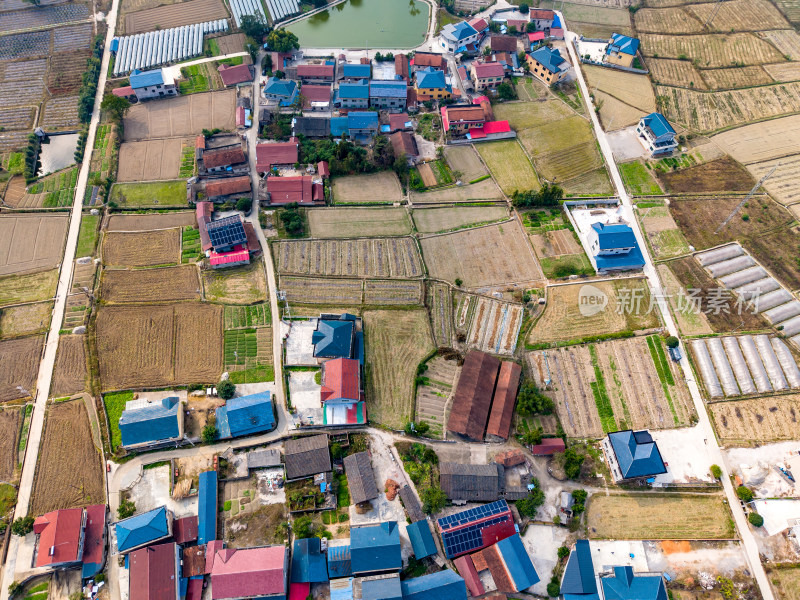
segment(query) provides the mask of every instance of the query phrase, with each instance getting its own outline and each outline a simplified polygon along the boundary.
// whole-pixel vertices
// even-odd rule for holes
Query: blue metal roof
[[[317,328],[312,335],[312,343],[314,346],[314,356],[326,358],[351,358],[352,354],[354,337],[353,334],[355,326],[354,322],[349,320],[336,320],[320,319],[317,324]]]
[[[432,67],[427,67],[416,72],[416,84],[417,88],[428,89],[438,89],[446,87],[446,81],[444,72]]]
[[[666,468],[656,444],[647,431],[634,432],[630,430],[609,433],[608,437],[618,462],[623,478],[634,478],[651,476],[666,473]]]
[[[514,584],[516,592],[524,590],[539,582],[540,578],[536,572],[529,555],[524,546],[519,534],[515,534],[510,537],[496,543],[508,571]]]
[[[292,553],[291,574],[291,583],[321,582],[325,582],[329,580],[327,569],[325,554],[321,552],[320,539],[315,537],[310,538],[295,540]]]
[[[407,83],[403,80],[370,80],[370,97],[381,98],[407,98]]]
[[[334,137],[341,137],[342,134],[348,134],[348,119],[345,115],[345,117],[332,117],[330,120],[331,135]]]
[[[374,580],[364,580],[362,583],[362,600],[402,600],[403,597],[399,575],[387,578]]]
[[[615,224],[593,223],[592,227],[596,232],[598,237],[599,249],[604,250],[634,247],[637,246],[636,238],[631,227],[625,224]]]
[[[339,98],[346,99],[369,99],[369,85],[366,79],[358,82],[348,83],[340,83],[338,91]]]
[[[202,545],[217,539],[217,504],[218,498],[217,479],[217,475],[216,471],[207,471],[199,473],[198,508],[198,545]]]
[[[583,600],[597,600],[599,599],[590,547],[588,539],[577,540],[575,548],[570,555],[562,580],[560,591],[565,597],[577,596]]]
[[[352,576],[350,545],[342,545],[340,546],[332,546],[328,548],[327,557],[327,562],[328,576],[332,579]]]
[[[269,77],[265,85],[264,93],[287,97],[288,98],[292,96],[296,90],[297,84],[294,80],[279,79],[275,77]]]
[[[364,335],[363,331],[355,333],[355,348],[353,354],[353,358],[356,358],[363,367],[365,359],[364,346]]]
[[[667,600],[667,594],[663,578],[657,575],[635,575],[631,566],[615,567],[613,576],[600,578],[605,600]]]
[[[276,426],[270,392],[266,391],[260,393],[234,398],[227,401],[225,406],[216,409],[217,425],[221,439],[227,439],[269,431]]]
[[[164,82],[161,69],[155,69],[157,70],[145,71],[143,72],[135,71],[129,76],[130,86],[134,89],[142,88],[144,87],[158,85],[163,85]]]
[[[181,405],[179,397],[167,397],[160,402],[138,408],[124,410],[119,421],[119,426],[123,447],[133,446],[141,444],[154,443],[180,437],[179,416]]]
[[[351,528],[351,542],[350,546],[352,570],[354,574],[376,571],[399,571],[402,566],[401,550],[398,525],[396,521],[391,521],[372,526]]]
[[[344,78],[369,78],[371,74],[371,64],[344,64],[342,71]]]
[[[635,56],[638,50],[640,43],[638,39],[616,33],[613,33],[608,47],[605,54],[616,52]]]
[[[470,25],[467,22],[463,21],[455,24],[449,24],[444,27],[442,31],[442,34],[457,41],[461,41],[473,36],[477,35],[477,31]]]
[[[403,600],[467,600],[467,594],[465,580],[452,570],[449,569],[407,580],[402,583],[402,590]]]
[[[407,526],[407,532],[411,542],[414,554],[417,560],[437,554],[437,548],[435,543],[427,520],[419,520]]]
[[[674,136],[676,133],[662,113],[655,112],[646,116],[642,119],[646,127],[650,129],[653,134],[656,138],[666,135],[670,135]]]
[[[160,507],[145,513],[128,518],[116,523],[115,528],[118,551],[123,552],[147,544],[154,542],[169,535],[169,528],[166,507]]]
[[[378,113],[373,111],[357,111],[353,112],[349,112],[347,116],[348,120],[348,130],[359,129],[373,129],[377,131],[379,124],[379,120]]]
[[[531,57],[541,64],[552,73],[555,73],[561,70],[561,66],[565,61],[558,49],[553,50],[549,47],[545,46],[531,53]]]
[[[330,600],[353,600],[353,592],[352,588],[353,578],[349,577],[343,586],[332,584],[330,587]]]

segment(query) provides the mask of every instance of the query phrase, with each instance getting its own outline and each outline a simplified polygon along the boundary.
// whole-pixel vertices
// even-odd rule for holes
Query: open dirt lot
[[[462,173],[462,182],[468,182],[489,173],[476,152],[473,146],[446,146],[444,152],[445,157],[452,170]]]
[[[745,164],[764,161],[793,154],[800,153],[800,114],[791,116],[765,121],[718,134],[711,139],[722,148],[736,160]]]
[[[49,216],[22,215],[18,216],[0,216],[0,275],[4,275],[54,267],[59,263],[62,255],[64,239],[67,231],[68,219],[64,216]]]
[[[795,439],[800,415],[800,395],[791,394],[771,397],[709,403],[709,407],[718,436],[727,445],[750,445],[767,442]]]
[[[117,181],[123,182],[148,181],[178,179],[181,163],[181,148],[193,142],[187,138],[167,138],[163,139],[137,141],[124,143],[120,146],[119,155],[119,166]]]
[[[636,278],[627,278],[622,280],[594,282],[588,284],[604,293],[608,299],[605,309],[592,316],[584,316],[580,311],[579,300],[583,284],[547,286],[547,304],[541,317],[532,328],[528,342],[533,343],[563,341],[629,330],[651,329],[660,325],[656,310],[649,310],[650,294],[645,280]],[[617,308],[625,308],[624,314],[619,313]],[[637,306],[633,299],[640,299]]]
[[[161,302],[188,300],[199,300],[201,288],[196,265],[184,265],[182,266],[148,269],[125,270],[109,269],[103,271],[101,283],[101,298],[108,304]]]
[[[96,340],[103,390],[109,390],[193,383],[207,383],[217,381],[222,371],[222,307],[217,305],[190,303],[168,305],[151,305],[139,307],[105,307],[99,311],[96,324]]]
[[[364,204],[401,202],[403,198],[402,189],[396,174],[391,171],[384,171],[376,174],[372,174],[338,177],[334,179],[332,192],[335,203],[345,203]]]
[[[732,537],[734,533],[729,510],[722,495],[711,494],[704,496],[655,495],[649,494],[616,494],[609,496],[595,494],[588,503],[587,512],[589,538],[624,539],[708,539]]]
[[[321,238],[345,238],[360,237],[406,235],[411,232],[411,223],[405,208],[381,208],[347,208],[313,209],[306,212],[308,218],[312,237]]]
[[[666,191],[670,193],[697,193],[731,191],[750,191],[755,183],[755,181],[748,171],[728,156],[711,162],[693,166],[682,170],[665,173],[656,170],[656,175]]]
[[[421,233],[438,233],[505,219],[508,217],[508,209],[504,206],[488,206],[475,207],[473,206],[457,207],[414,209],[413,216],[417,230]]]
[[[531,235],[531,241],[537,253],[541,257],[557,257],[567,255],[584,253],[580,243],[575,239],[575,234],[571,231],[567,229],[558,229],[560,230],[548,231],[542,234]]]
[[[158,28],[164,29],[178,27],[203,22],[228,18],[228,13],[221,0],[192,0],[178,4],[169,4],[126,14],[124,33],[128,35],[152,31]]]
[[[35,393],[35,389],[38,369],[43,347],[44,336],[33,336],[8,340],[0,341],[0,363],[4,365],[0,373],[0,403],[31,396]]]
[[[180,229],[169,229],[141,232],[108,232],[104,234],[103,245],[103,261],[106,266],[125,266],[136,267],[174,264],[180,261]]]
[[[401,238],[380,238],[349,240],[304,240],[276,242],[273,246],[276,258],[277,267],[280,273],[316,275],[362,277],[388,277],[395,278],[418,277],[422,275],[422,265],[417,246],[414,240],[408,236]]]
[[[536,173],[522,148],[516,140],[508,140],[481,144],[478,151],[492,173],[495,180],[505,194],[510,195],[515,191],[535,190],[540,187]]]
[[[28,274],[0,277],[0,306],[51,299],[55,295],[58,278],[58,270],[55,269]]]
[[[430,277],[455,283],[456,278],[462,279],[465,288],[477,288],[526,283],[541,282],[544,277],[527,238],[518,221],[506,223],[422,238],[420,242]]]
[[[678,280],[672,272],[667,264],[658,264],[657,268],[662,282],[663,289],[666,294],[679,328],[683,335],[702,335],[714,333],[705,315],[694,311],[686,303],[678,304],[678,297],[688,298],[687,290],[681,286]]]
[[[395,310],[391,311],[365,311],[363,316],[366,341],[366,405],[369,419],[396,429],[402,428],[407,420],[412,419],[414,414],[413,378],[419,363],[434,348],[426,310]]]
[[[243,33],[235,33],[214,38],[219,48],[222,55],[234,53],[242,51],[246,42],[246,35]]]
[[[94,443],[86,409],[82,400],[50,404],[47,409],[41,449],[38,460],[30,509],[31,514],[40,515],[53,510],[84,506],[88,504],[105,502],[105,486],[100,461],[100,454]]]
[[[214,301],[235,304],[252,304],[267,299],[266,282],[262,260],[258,259],[247,265],[232,268],[217,270],[211,269],[203,271],[202,276],[206,299]]]
[[[18,455],[19,435],[24,411],[18,408],[6,408],[0,412],[0,428],[4,433],[0,442],[0,481],[7,482],[11,480],[14,474],[18,460]]]
[[[166,213],[112,215],[107,221],[106,230],[110,232],[127,231],[146,231],[195,225],[196,223],[195,213],[192,211],[171,211]]]
[[[169,137],[184,136],[200,134],[204,128],[213,129],[232,130],[235,126],[235,104],[236,94],[235,90],[224,90],[215,92],[201,93],[161,100],[154,103],[142,103],[132,106],[124,120],[125,141]]]
[[[60,337],[50,396],[55,397],[69,396],[84,391],[86,386],[87,366],[84,335],[66,335]]]
[[[45,332],[49,325],[53,305],[51,301],[9,307],[0,310],[0,338],[9,338]]]
[[[410,192],[410,201],[414,204],[452,203],[457,202],[476,202],[494,200],[501,200],[504,196],[497,184],[491,178],[474,184],[462,186],[456,186],[419,193],[414,191]]]

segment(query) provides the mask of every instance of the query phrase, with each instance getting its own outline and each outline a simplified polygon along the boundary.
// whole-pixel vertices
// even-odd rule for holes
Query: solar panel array
[[[466,510],[455,514],[440,518],[438,522],[440,529],[444,532],[499,513],[509,511],[508,503],[504,500],[499,500],[494,502]]]
[[[228,246],[246,242],[246,235],[241,220],[238,216],[231,216],[212,222],[207,225],[207,230],[212,246],[215,248],[222,246]]]
[[[446,557],[451,558],[467,552],[481,548],[483,545],[482,530],[493,525],[507,521],[512,518],[507,514],[503,514],[482,522],[473,524],[457,530],[443,533],[442,538],[445,549]]]

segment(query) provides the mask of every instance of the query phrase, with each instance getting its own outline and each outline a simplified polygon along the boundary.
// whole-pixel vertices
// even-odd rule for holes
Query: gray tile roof
[[[371,500],[378,497],[379,493],[375,480],[370,458],[367,452],[358,452],[344,458],[344,465],[346,472],[351,499],[354,504],[357,504]]]
[[[497,464],[475,465],[471,464],[449,463],[445,462],[439,464],[440,476],[440,485],[450,499],[460,501],[494,501],[498,499],[504,486],[504,468]]]
[[[319,473],[331,471],[332,467],[328,445],[328,437],[325,433],[320,435],[287,440],[285,444],[285,455],[286,475],[288,480],[314,475]]]

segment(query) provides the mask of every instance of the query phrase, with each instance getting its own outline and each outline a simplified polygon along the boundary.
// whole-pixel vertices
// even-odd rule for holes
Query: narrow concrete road
[[[688,387],[692,397],[699,420],[696,426],[698,446],[707,444],[712,460],[722,468],[722,484],[740,536],[750,568],[760,589],[764,600],[774,600],[773,592],[760,559],[758,547],[730,480],[730,473],[709,418],[703,399],[688,362],[686,346],[681,341],[683,357],[681,364]],[[634,211],[632,201],[625,188],[618,168],[614,160],[613,153],[605,132],[602,128],[596,113],[572,41],[578,38],[576,34],[567,30],[568,24],[560,12],[556,11],[565,27],[565,33],[571,62],[574,66],[581,92],[586,99],[593,127],[619,199],[627,210],[630,218],[630,224],[646,261],[644,273],[647,278],[666,328],[670,335],[680,337],[657,272]]]
[[[19,487],[17,504],[14,513],[14,519],[28,514],[35,473],[44,424],[45,411],[53,374],[60,332],[73,275],[75,254],[79,235],[83,202],[90,170],[90,164],[96,131],[100,116],[100,111],[110,58],[110,47],[114,34],[119,4],[119,0],[113,0],[112,7],[106,18],[108,27],[96,95],[87,140],[84,157],[77,182],[70,218],[68,234],[58,282],[50,328],[47,334],[43,357],[39,366],[35,401]],[[12,535],[3,575],[3,584],[0,590],[0,600],[8,599],[8,587],[14,580],[18,538]]]

